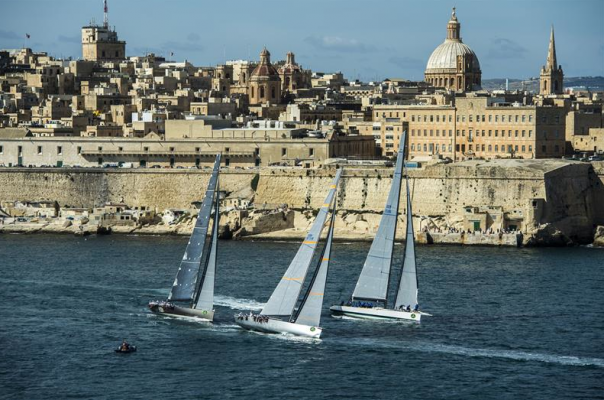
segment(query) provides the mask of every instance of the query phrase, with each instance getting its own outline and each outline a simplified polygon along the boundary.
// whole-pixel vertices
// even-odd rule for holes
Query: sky
[[[188,60],[197,66],[215,65],[228,60],[247,59],[256,60],[264,45],[268,48],[273,60],[283,59],[288,51],[295,52],[297,63],[314,71],[329,72],[342,71],[347,78],[367,81],[394,78],[421,80],[428,59],[433,50],[444,41],[452,7],[456,6],[463,41],[475,51],[481,64],[483,78],[526,78],[538,76],[541,66],[545,63],[551,26],[555,27],[557,56],[566,76],[604,76],[604,0],[259,0],[108,0],[110,25],[115,27],[121,40],[127,41],[126,52],[128,56],[143,55],[149,51],[168,57],[172,51],[174,61]],[[94,18],[98,24],[103,20],[103,0],[0,0],[1,19],[0,30],[0,49],[20,48],[26,45],[36,51],[44,51],[56,57],[81,58],[81,28]]]

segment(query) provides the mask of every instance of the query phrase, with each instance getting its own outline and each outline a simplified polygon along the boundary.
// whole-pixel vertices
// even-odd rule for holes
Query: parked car
[[[593,155],[588,158],[588,161],[603,161],[604,159],[601,155]]]

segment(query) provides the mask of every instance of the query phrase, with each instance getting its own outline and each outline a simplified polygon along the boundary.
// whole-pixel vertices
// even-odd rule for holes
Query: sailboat
[[[244,329],[268,333],[283,333],[314,338],[319,338],[323,329],[319,326],[323,302],[324,292],[329,266],[336,208],[336,191],[342,172],[339,168],[332,183],[328,194],[311,228],[287,270],[266,304],[260,314],[237,314],[234,321]],[[326,243],[318,260],[318,264],[306,291],[296,309],[296,305],[309,268],[316,250],[329,213],[331,208],[331,216]]]
[[[418,283],[416,269],[415,246],[409,185],[406,177],[407,201],[407,219],[404,261],[394,304],[390,307],[388,296],[392,268],[393,252],[399,205],[400,192],[402,184],[406,132],[403,132],[398,152],[395,170],[390,191],[385,208],[381,218],[377,233],[373,241],[350,301],[330,307],[332,314],[338,316],[344,315],[353,318],[376,319],[407,320],[420,322],[422,315],[430,315],[419,310],[418,301]]]
[[[221,155],[217,154],[206,192],[195,225],[167,300],[149,302],[149,308],[154,313],[198,318],[208,321],[212,321],[214,316],[214,286],[217,256],[218,227],[219,223],[219,175]],[[212,230],[208,240],[207,236],[210,223],[212,219]],[[214,214],[211,219],[213,210]]]

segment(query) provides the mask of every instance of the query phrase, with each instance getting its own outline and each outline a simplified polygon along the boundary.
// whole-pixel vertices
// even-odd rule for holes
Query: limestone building
[[[455,8],[453,8],[452,16],[447,25],[447,36],[444,42],[435,49],[429,58],[425,72],[425,81],[436,87],[440,87],[456,91],[470,91],[479,89],[481,84],[481,71],[479,61],[475,53],[470,47],[463,43],[460,34],[461,25],[456,16]]]
[[[125,52],[126,42],[118,40],[117,32],[109,26],[108,17],[108,9],[106,0],[104,1],[104,22],[102,26],[92,23],[88,26],[82,27],[82,51],[83,59],[87,61],[103,62],[106,61],[120,61],[125,59]]]
[[[265,47],[260,54],[260,62],[253,71],[249,80],[249,105],[258,105],[268,103],[276,104],[280,102],[281,96],[281,81],[277,69],[271,64],[270,57],[270,53]]]
[[[554,29],[552,25],[546,65],[542,67],[540,74],[540,94],[544,95],[559,94],[563,94],[563,71],[561,65],[557,64],[554,34]]]
[[[281,88],[283,94],[287,92],[292,93],[298,89],[307,87],[307,75],[296,62],[294,52],[287,52],[285,64],[281,66],[278,70],[281,81]]]

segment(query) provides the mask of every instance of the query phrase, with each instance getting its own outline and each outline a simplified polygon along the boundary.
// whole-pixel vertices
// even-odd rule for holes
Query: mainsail
[[[402,176],[402,171],[404,163],[404,152],[406,137],[406,131],[404,131],[400,141],[396,164],[390,191],[385,208],[381,218],[377,233],[373,241],[354,291],[352,298],[369,300],[386,301],[390,274],[393,250],[398,214]]]
[[[210,178],[203,202],[198,215],[197,220],[179,268],[168,298],[168,300],[177,301],[191,301],[194,297],[199,270],[201,265],[206,237],[208,231],[209,221],[213,204],[215,191],[219,173],[221,156],[218,154],[215,161],[212,174]]]
[[[310,264],[317,246],[322,231],[341,175],[342,170],[338,170],[334,179],[331,184],[329,192],[310,230],[284,275],[262,310],[262,314],[266,315],[282,317],[287,317],[291,316],[299,295]]]
[[[210,248],[205,268],[203,272],[200,291],[194,308],[209,311],[213,311],[214,289],[217,254],[218,229],[219,227],[219,208],[220,198],[218,194],[219,185],[217,182],[216,189],[216,193],[214,205],[214,214],[212,232],[210,240]]]
[[[319,326],[324,297],[324,293],[330,261],[331,248],[333,235],[336,210],[336,202],[334,198],[328,234],[325,246],[324,246],[319,265],[316,269],[305,296],[300,305],[299,312],[295,319],[295,323],[313,326]]]
[[[409,306],[413,308],[418,302],[418,284],[416,270],[416,263],[414,237],[412,214],[410,193],[408,179],[406,179],[407,201],[407,226],[406,233],[405,252],[402,272],[399,284],[398,292],[396,298],[394,308],[405,307]]]

